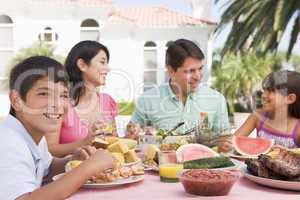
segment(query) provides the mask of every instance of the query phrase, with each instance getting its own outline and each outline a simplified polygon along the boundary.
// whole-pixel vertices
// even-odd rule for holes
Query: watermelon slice
[[[275,141],[263,138],[252,138],[244,136],[234,136],[233,139],[233,145],[235,149],[239,154],[251,157],[253,157],[269,152]]]
[[[213,157],[219,156],[220,155],[208,147],[200,144],[185,144],[187,145],[183,145],[177,149],[176,154],[178,163],[179,162],[181,162],[193,160],[204,158]]]

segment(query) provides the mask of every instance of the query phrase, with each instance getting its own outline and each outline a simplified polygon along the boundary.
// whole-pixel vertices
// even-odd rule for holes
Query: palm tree
[[[227,0],[225,4],[226,9],[222,15],[220,24],[218,25],[217,32],[218,34],[226,25],[232,25],[231,30],[222,51],[222,55],[224,55],[228,52],[237,52],[245,50],[249,51],[250,50],[260,51],[264,54],[271,52],[277,52],[281,40],[287,29],[288,24],[292,23],[292,30],[290,34],[290,40],[286,55],[288,60],[293,50],[300,32],[300,0]],[[221,0],[214,0],[217,3]]]
[[[29,57],[34,56],[47,56],[55,59],[61,62],[61,63],[64,62],[64,58],[62,56],[56,55],[54,54],[55,48],[53,45],[43,42],[36,42],[31,46],[27,48],[20,49],[17,53],[11,60],[5,68],[5,76],[8,77],[12,67],[16,65],[18,63]],[[8,87],[8,81],[7,79],[1,87],[2,88],[0,89],[5,91]]]

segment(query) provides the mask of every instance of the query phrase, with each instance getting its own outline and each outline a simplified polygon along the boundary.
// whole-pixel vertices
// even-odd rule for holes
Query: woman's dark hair
[[[204,55],[200,48],[193,42],[189,40],[185,39],[179,39],[174,42],[169,42],[168,44],[168,48],[166,52],[166,65],[170,65],[174,70],[175,71],[183,64],[186,58],[191,57],[199,60],[203,60],[204,59]]]
[[[70,97],[75,101],[75,105],[79,104],[79,99],[81,95],[83,95],[85,91],[84,82],[83,78],[82,73],[78,67],[77,64],[78,59],[82,59],[87,65],[89,65],[92,59],[102,50],[104,51],[107,57],[107,61],[109,61],[109,52],[106,46],[103,45],[95,41],[91,41],[87,40],[88,41],[82,41],[78,43],[72,48],[67,57],[65,63],[66,70],[69,76],[70,82],[71,82],[70,91]]]
[[[56,83],[58,82],[62,82],[66,88],[68,85],[68,77],[63,66],[57,61],[51,58],[44,56],[34,56],[26,59],[21,62],[13,67],[10,73],[9,80],[9,89],[17,91],[23,101],[26,101],[26,96],[28,92],[34,85],[37,81],[45,77],[47,77],[52,81]],[[10,114],[15,115],[15,111],[12,106],[10,109]]]
[[[268,91],[273,92],[277,91],[286,96],[286,95],[294,93],[296,96],[296,101],[288,106],[288,114],[293,117],[298,118],[300,118],[300,73],[293,71],[285,70],[281,70],[279,71],[273,72],[268,75],[263,81],[262,83],[262,87],[263,89]]]

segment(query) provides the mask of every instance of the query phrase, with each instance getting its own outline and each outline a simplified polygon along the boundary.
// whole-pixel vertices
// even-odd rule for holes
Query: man
[[[169,45],[166,54],[166,65],[169,77],[169,82],[147,91],[138,99],[136,109],[133,114],[131,121],[127,127],[127,131],[126,136],[135,139],[139,131],[138,126],[144,127],[149,124],[156,129],[161,129],[170,130],[180,122],[184,122],[184,125],[177,129],[180,134],[181,133],[191,128],[199,126],[203,120],[201,117],[200,113],[208,113],[208,126],[212,129],[215,134],[219,134],[229,128],[228,113],[225,99],[221,94],[205,85],[199,85],[203,76],[204,66],[204,55],[200,48],[193,42],[185,39],[179,39]]]

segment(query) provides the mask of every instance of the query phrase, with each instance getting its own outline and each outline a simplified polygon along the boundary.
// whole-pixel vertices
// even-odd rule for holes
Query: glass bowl
[[[189,170],[183,170],[179,175],[179,179],[187,193],[196,195],[205,196],[223,196],[228,195],[230,191],[235,182],[239,179],[240,173],[238,170],[228,170],[208,169],[193,169]]]

